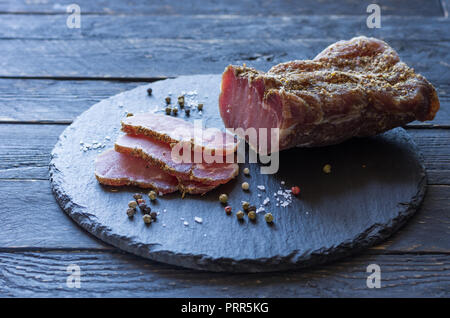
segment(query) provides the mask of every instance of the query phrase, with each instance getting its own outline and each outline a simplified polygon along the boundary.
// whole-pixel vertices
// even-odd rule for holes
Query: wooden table
[[[149,4],[144,1],[99,1],[77,0],[47,1],[12,0],[0,1],[0,165],[0,296],[112,296],[183,297],[188,296],[265,297],[340,296],[386,297],[416,296],[441,297],[450,295],[450,42],[448,10],[449,0],[359,1],[307,0],[302,2],[233,0],[226,3],[218,1],[153,1]],[[412,123],[406,127],[421,149],[429,176],[428,191],[420,211],[406,226],[385,243],[336,263],[295,272],[233,275],[192,271],[144,260],[122,252],[99,241],[82,230],[63,213],[52,196],[48,179],[49,154],[62,130],[79,114],[100,100],[144,83],[179,75],[221,73],[227,64],[245,64],[264,70],[282,61],[311,58],[329,44],[361,34],[380,37],[396,49],[404,61],[426,76],[438,89],[442,109],[432,123]],[[366,7],[373,2],[381,3],[382,22],[381,29],[368,29]],[[66,6],[74,1],[81,7],[81,28],[67,28]],[[371,289],[366,286],[368,264],[378,264],[381,269],[381,289]],[[81,288],[71,288],[66,284],[69,264],[77,264],[81,270]]]

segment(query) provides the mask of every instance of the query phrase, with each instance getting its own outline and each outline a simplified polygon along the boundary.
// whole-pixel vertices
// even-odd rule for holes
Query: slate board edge
[[[395,218],[390,219],[387,223],[373,225],[352,239],[327,249],[319,249],[300,254],[296,252],[276,257],[255,259],[244,259],[238,260],[227,258],[213,258],[207,255],[195,255],[174,253],[170,251],[162,251],[152,252],[152,246],[147,246],[135,241],[131,238],[115,234],[112,229],[96,223],[96,218],[83,207],[72,202],[71,198],[62,191],[62,176],[55,163],[55,159],[59,150],[59,145],[63,135],[72,126],[68,126],[62,133],[56,145],[51,154],[50,171],[51,188],[60,207],[77,223],[83,228],[98,238],[116,247],[139,256],[163,263],[200,270],[220,272],[260,272],[281,271],[293,269],[299,269],[332,261],[357,253],[366,248],[381,242],[397,231],[417,210],[425,196],[427,181],[427,177],[423,163],[422,156],[414,142],[410,139],[410,145],[415,151],[421,170],[421,179],[417,186],[417,192],[408,203],[401,204]],[[78,118],[73,123],[77,122]]]

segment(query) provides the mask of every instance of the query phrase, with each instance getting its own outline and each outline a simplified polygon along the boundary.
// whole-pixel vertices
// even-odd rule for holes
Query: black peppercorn
[[[152,94],[152,88],[148,88],[147,91],[148,95],[151,96]]]
[[[152,219],[152,220],[156,221],[157,217],[157,213],[155,212],[151,212],[150,215]]]
[[[191,108],[187,107],[185,109],[185,113],[188,117],[190,114],[190,109]]]
[[[147,206],[146,205],[143,209],[143,213],[146,214],[150,214],[151,212],[151,208]]]
[[[133,197],[135,200],[142,199],[142,195],[138,193],[137,193],[133,195]]]
[[[136,211],[134,208],[128,208],[126,212],[129,218],[133,218],[134,215]]]

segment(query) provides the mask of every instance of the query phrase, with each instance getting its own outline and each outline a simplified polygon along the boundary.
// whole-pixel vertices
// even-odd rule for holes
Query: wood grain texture
[[[227,64],[244,64],[262,70],[267,70],[275,64],[296,59],[311,59],[327,46],[336,41],[323,39],[258,39],[248,40],[244,39],[232,40],[147,39],[129,38],[125,39],[46,40],[0,40],[0,77],[53,77],[140,78],[144,79],[176,76],[180,75],[222,73]],[[397,50],[401,58],[418,72],[423,74],[433,83],[450,83],[450,72],[446,72],[450,55],[450,41],[439,41],[393,40],[388,43]],[[350,38],[361,33],[352,31],[347,33],[345,39]]]
[[[25,122],[30,123],[61,123],[70,124],[75,118],[98,101],[146,83],[131,81],[91,80],[60,80],[38,79],[0,79],[0,123],[7,123]],[[412,122],[406,126],[411,127],[450,127],[450,84],[440,84],[436,85],[441,107],[434,120],[427,122]],[[207,105],[212,108],[219,101],[209,100]],[[163,99],[157,102],[165,103]]]
[[[294,272],[283,272],[267,274],[236,274],[208,273],[189,270],[159,264],[129,255],[81,251],[75,252],[47,251],[49,252],[28,252],[0,253],[2,261],[0,265],[0,296],[7,297],[139,297],[371,297],[450,297],[450,255],[445,254],[425,255],[374,255],[368,254],[312,269]],[[378,264],[381,270],[381,289],[369,289],[366,284],[367,276],[366,269],[369,264]],[[67,287],[66,283],[68,276],[66,269],[71,263],[80,266],[81,280],[81,289]]]
[[[450,20],[441,17],[405,16],[383,16],[381,28],[368,29],[366,22],[368,16],[364,14],[357,16],[344,16],[330,12],[330,15],[259,16],[237,15],[195,15],[179,17],[170,16],[126,15],[115,16],[105,15],[83,15],[81,29],[71,29],[66,26],[67,15],[3,14],[0,20],[0,39],[32,40],[31,39],[49,40],[124,39],[169,39],[208,40],[271,39],[275,38],[296,40],[301,39],[325,39],[337,41],[348,35],[350,30],[355,35],[360,34],[377,37],[386,41],[401,40],[450,41],[450,35],[447,31],[450,25]]]
[[[179,16],[195,14],[210,15],[224,14],[253,15],[295,15],[302,14],[327,15],[331,13],[343,15],[366,15],[366,7],[372,3],[378,3],[384,15],[399,15],[442,16],[444,12],[439,0],[403,0],[399,1],[391,0],[369,0],[359,1],[347,0],[338,2],[331,0],[304,0],[300,4],[294,1],[285,0],[279,1],[268,0],[255,2],[254,0],[233,0],[224,2],[197,0],[186,2],[171,0],[144,2],[138,1],[108,1],[104,0],[98,1],[78,0],[77,3],[84,14],[129,14],[138,15],[142,14],[161,15],[174,15]],[[56,3],[44,1],[14,0],[0,1],[0,12],[65,14],[67,5],[72,4],[71,0],[63,0]]]

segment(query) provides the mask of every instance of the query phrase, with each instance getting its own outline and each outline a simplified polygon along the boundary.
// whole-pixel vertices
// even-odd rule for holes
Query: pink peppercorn
[[[299,195],[300,193],[300,188],[297,186],[295,186],[291,188],[291,192],[295,195]]]

